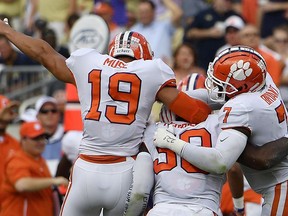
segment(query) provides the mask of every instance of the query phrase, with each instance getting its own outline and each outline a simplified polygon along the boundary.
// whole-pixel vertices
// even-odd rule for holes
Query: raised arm
[[[7,24],[4,21],[0,20],[0,34],[2,34],[20,50],[25,54],[36,61],[43,65],[48,70],[58,79],[64,82],[75,84],[73,76],[71,72],[67,67],[65,62],[66,58],[53,49],[49,44],[44,41],[40,39],[33,38],[22,33],[16,31]]]

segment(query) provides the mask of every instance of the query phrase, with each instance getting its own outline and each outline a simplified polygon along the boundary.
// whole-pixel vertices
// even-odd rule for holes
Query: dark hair
[[[282,24],[278,26],[277,25],[274,29],[273,27],[273,33],[278,30],[282,30],[288,32],[288,25],[286,24]]]
[[[57,45],[57,36],[54,30],[52,29],[46,28],[42,30],[41,33],[41,38],[48,43],[55,49]]]
[[[74,14],[69,15],[66,22],[67,22],[68,27],[71,29],[76,21],[80,18],[80,15],[76,13],[72,13]]]
[[[173,54],[173,58],[175,59],[179,52],[182,47],[186,47],[190,49],[188,50],[190,50],[192,55],[194,58],[194,64],[197,65],[198,63],[198,55],[196,49],[191,44],[187,43],[183,43],[179,45],[175,50]],[[174,60],[174,63],[173,68],[177,68],[178,66],[175,62]]]
[[[36,28],[40,30],[41,31],[43,31],[47,26],[47,21],[43,19],[37,19],[34,24]]]

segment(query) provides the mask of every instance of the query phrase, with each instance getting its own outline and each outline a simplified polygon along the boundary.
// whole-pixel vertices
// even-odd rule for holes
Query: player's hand
[[[174,129],[172,125],[164,124],[164,128],[163,126],[157,128],[156,133],[155,131],[153,142],[154,140],[154,145],[157,147],[166,148],[170,148],[171,146],[171,145],[175,144],[175,143],[177,139],[174,134]]]
[[[53,178],[53,184],[57,186],[61,185],[66,186],[68,185],[68,180],[65,178],[61,176]]]

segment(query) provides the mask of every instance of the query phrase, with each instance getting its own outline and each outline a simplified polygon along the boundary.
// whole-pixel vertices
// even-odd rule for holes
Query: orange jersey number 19
[[[105,116],[111,123],[126,124],[131,124],[135,121],[136,113],[138,109],[140,93],[141,81],[139,77],[135,74],[125,73],[116,73],[110,77],[108,87],[108,93],[111,98],[115,101],[125,102],[128,103],[127,108],[127,113],[125,114],[116,113],[117,106],[107,105],[105,112]],[[92,86],[92,99],[91,106],[85,118],[85,119],[89,119],[99,121],[102,112],[99,111],[99,107],[101,99],[101,70],[92,70],[89,74],[89,82]],[[124,84],[129,86],[129,91],[120,91],[120,85]]]

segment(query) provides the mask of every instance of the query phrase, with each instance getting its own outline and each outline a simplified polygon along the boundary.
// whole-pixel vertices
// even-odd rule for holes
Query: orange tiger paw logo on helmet
[[[232,75],[235,80],[244,80],[252,74],[253,70],[250,66],[250,62],[244,62],[243,60],[239,60],[239,61],[233,64],[230,68],[230,71],[234,74]]]

